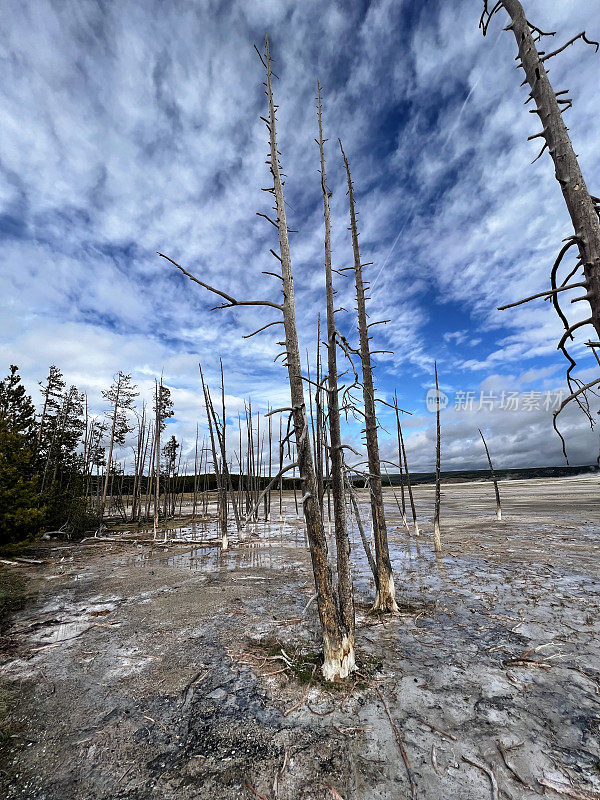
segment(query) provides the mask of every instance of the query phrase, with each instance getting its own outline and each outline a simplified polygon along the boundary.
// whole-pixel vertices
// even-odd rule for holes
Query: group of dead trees
[[[294,480],[294,444],[283,434],[280,420],[278,442],[272,414],[261,425],[261,415],[254,412],[250,400],[244,407],[244,415],[238,414],[237,431],[228,432],[223,368],[221,364],[218,402],[214,402],[210,388],[200,368],[206,420],[207,436],[200,439],[200,423],[196,423],[196,436],[192,458],[184,457],[186,446],[173,435],[165,439],[167,423],[174,413],[171,391],[162,378],[156,379],[150,409],[144,401],[140,409],[133,404],[139,394],[129,375],[119,372],[108,390],[101,392],[107,406],[103,417],[88,416],[87,409],[80,425],[84,494],[89,505],[97,510],[100,520],[130,522],[137,524],[152,523],[155,537],[168,534],[164,522],[183,513],[210,518],[216,514],[223,550],[228,548],[228,527],[233,519],[240,540],[251,523],[270,519],[273,494],[279,492],[279,519],[282,515],[283,489],[292,486],[297,511],[299,499]],[[237,434],[238,440],[233,458],[227,452]],[[123,456],[131,448],[131,457]],[[284,476],[292,474],[292,483]]]
[[[267,115],[263,117],[268,133],[268,159],[273,184],[265,189],[274,197],[274,217],[259,212],[278,232],[278,252],[271,250],[279,265],[279,273],[269,273],[281,280],[281,301],[237,299],[201,280],[165,255],[181,272],[197,284],[222,298],[221,308],[258,305],[272,310],[277,317],[254,333],[283,324],[283,356],[290,388],[290,406],[277,410],[288,414],[296,444],[296,460],[292,466],[298,468],[302,483],[301,503],[309,542],[323,636],[324,661],[323,672],[327,679],[343,678],[355,669],[354,638],[354,614],[348,530],[343,487],[348,484],[340,428],[340,392],[337,361],[339,347],[355,371],[355,386],[362,388],[362,416],[367,457],[365,473],[369,484],[375,556],[370,558],[376,585],[374,609],[390,613],[396,610],[395,589],[389,554],[383,497],[370,331],[366,306],[368,282],[364,281],[357,226],[355,196],[349,161],[338,139],[347,179],[357,314],[358,346],[354,349],[341,334],[336,323],[331,247],[330,193],[326,181],[321,89],[317,83],[317,120],[321,186],[323,201],[327,328],[327,374],[315,383],[303,374],[297,328],[293,278],[281,162],[277,139],[277,118],[272,83],[274,77],[267,36],[263,54],[256,50],[266,71]],[[485,35],[492,17],[503,8],[507,11],[519,51],[518,60],[542,125],[540,136],[551,155],[575,231],[561,251],[551,273],[551,290],[541,295],[551,299],[566,329],[558,347],[570,361],[567,377],[572,392],[563,405],[575,399],[592,420],[585,395],[600,379],[585,385],[571,375],[575,362],[564,346],[576,330],[591,323],[600,339],[600,231],[597,199],[589,195],[561,115],[572,102],[552,90],[544,63],[580,38],[589,43],[584,31],[552,53],[538,53],[534,42],[546,34],[527,20],[519,0],[500,0],[489,10],[485,0],[481,24]],[[326,399],[329,436],[328,449],[334,509],[336,576],[335,580],[328,555],[323,513],[322,466],[312,445],[304,390],[313,384]],[[582,298],[591,306],[591,316],[570,326],[559,305],[558,293],[578,285],[586,290]],[[438,404],[436,419],[436,479],[434,538],[435,549],[440,550],[440,417]],[[575,268],[559,287],[556,283],[557,269],[564,255],[572,246],[577,248],[580,256]],[[207,400],[207,413],[214,423],[213,454],[220,448],[225,459],[225,414],[219,423]],[[408,476],[397,403],[399,463]],[[481,433],[495,485],[498,519],[501,513],[498,489],[487,445]],[[575,271],[581,267],[585,279],[575,284],[568,284]],[[415,527],[417,523],[411,489],[407,481]],[[360,362],[360,377],[351,359],[355,355]],[[229,483],[226,471],[220,478],[222,488]],[[600,342],[588,342],[595,355]],[[405,517],[404,483],[402,511]]]
[[[107,517],[125,522],[141,523],[153,521],[156,534],[159,522],[181,512],[189,482],[187,475],[190,466],[182,461],[182,446],[173,435],[162,443],[167,420],[174,414],[170,389],[161,381],[156,380],[151,412],[143,402],[141,411],[133,405],[139,393],[129,374],[118,372],[109,388],[101,393],[107,408],[102,416],[89,414],[87,395],[67,386],[60,370],[52,364],[45,382],[39,382],[42,398],[41,411],[34,423],[34,449],[39,468],[39,495],[48,506],[48,496],[70,494],[83,508],[81,524],[101,526]],[[194,469],[193,514],[200,507],[207,513],[214,481],[209,470],[216,471],[207,458],[203,462],[204,444],[198,457],[198,441]],[[61,503],[64,513],[60,527],[72,533],[76,528],[72,512],[63,499]],[[123,456],[133,434],[132,459]]]
[[[106,516],[138,524],[152,522],[156,539],[165,521],[183,512],[209,517],[215,505],[224,550],[228,545],[228,524],[232,516],[239,534],[246,519],[258,520],[262,504],[258,502],[266,476],[270,481],[273,467],[272,451],[274,443],[271,419],[262,432],[259,415],[254,415],[251,404],[246,405],[244,426],[239,416],[237,466],[227,458],[225,391],[223,372],[221,368],[220,404],[215,408],[209,388],[201,371],[208,437],[200,441],[197,423],[193,464],[187,459],[183,461],[184,445],[172,435],[164,441],[164,434],[168,421],[174,414],[171,391],[162,378],[156,380],[150,412],[144,402],[140,412],[132,403],[138,392],[129,375],[119,372],[110,388],[102,393],[108,405],[103,419],[85,419],[83,443],[84,473],[89,501],[97,506],[100,520]],[[114,457],[116,447],[121,454],[131,432],[135,438],[131,446],[133,458],[117,461]],[[271,493],[266,493],[264,500],[265,519],[270,516]],[[133,473],[128,472],[128,464],[133,464]],[[280,497],[284,485],[280,479]],[[95,465],[96,476],[90,475]]]
[[[352,272],[355,280],[358,346],[353,348],[337,327],[331,248],[330,192],[326,180],[321,88],[317,82],[317,123],[324,224],[324,259],[326,294],[327,370],[323,377],[318,356],[316,381],[303,374],[297,328],[292,266],[281,163],[277,139],[277,118],[272,83],[274,77],[267,36],[263,53],[257,51],[266,72],[267,117],[263,117],[268,133],[268,164],[273,184],[265,189],[274,199],[274,217],[259,212],[278,232],[278,252],[271,250],[278,263],[279,273],[266,273],[281,279],[281,301],[238,299],[202,281],[167,255],[161,254],[191,280],[224,300],[218,308],[261,306],[272,310],[277,316],[250,336],[278,325],[283,325],[282,352],[290,389],[290,406],[276,411],[288,414],[288,428],[295,438],[295,461],[284,468],[280,465],[280,475],[287,469],[299,469],[302,486],[301,503],[311,555],[324,645],[323,674],[328,678],[343,678],[355,669],[354,640],[354,612],[345,493],[348,489],[372,569],[376,588],[374,610],[393,613],[397,608],[385,519],[372,358],[370,327],[384,321],[369,322],[366,304],[368,285],[363,276],[365,265],[361,259],[354,190],[349,161],[338,139],[347,179],[349,222],[353,254]],[[344,454],[340,428],[341,411],[338,360],[340,350],[356,376],[352,387],[362,390],[362,406],[360,410],[349,388],[344,390],[342,405],[361,415],[367,458],[365,471],[350,468],[365,476],[369,489],[375,557],[369,551]],[[218,477],[219,494],[233,493],[226,458],[224,402],[220,421],[213,409],[208,390],[204,387],[214,463],[223,465]],[[332,571],[324,526],[323,499],[324,466],[332,471],[325,478],[332,495],[336,562],[335,579]],[[400,409],[395,401],[398,442],[398,468],[405,477],[416,536],[419,530],[400,421]],[[436,483],[433,545],[440,551],[440,415],[437,408]],[[526,22],[524,31],[518,34],[520,52],[526,64],[531,57],[531,27]],[[494,6],[484,23],[484,33],[490,17],[504,4],[517,26],[520,5],[514,0],[506,0]],[[314,388],[317,410],[316,432],[310,399],[313,446],[312,448],[305,391]],[[526,67],[534,98],[539,94],[540,71],[537,65]],[[487,445],[481,433],[495,486],[498,520],[501,514],[499,492]],[[406,524],[405,480],[401,480],[402,516]],[[221,514],[223,537],[226,542],[227,520],[224,510]],[[590,246],[583,233],[577,233],[580,248]],[[587,229],[598,223],[594,208],[593,219],[586,216]],[[238,505],[235,519],[239,529],[241,513]],[[360,363],[360,375],[352,360],[355,356]],[[590,257],[582,255],[582,265],[587,265]],[[589,278],[588,295],[595,291]],[[329,440],[322,434],[326,426]]]
[[[272,83],[274,77],[268,39],[263,53],[258,53],[266,73],[267,114],[264,118],[268,134],[268,164],[273,184],[266,189],[274,200],[274,218],[260,212],[278,231],[278,252],[271,251],[278,263],[279,273],[273,273],[281,282],[281,301],[259,300],[239,300],[199,279],[168,256],[164,256],[192,281],[224,299],[219,308],[246,306],[263,306],[275,312],[277,318],[263,327],[259,331],[281,324],[283,328],[282,348],[290,391],[290,406],[275,410],[288,415],[286,442],[293,435],[295,443],[295,461],[279,471],[298,468],[301,480],[301,504],[311,556],[317,597],[317,605],[323,633],[324,675],[327,679],[343,678],[355,670],[354,635],[355,618],[350,559],[350,545],[345,500],[345,487],[349,487],[356,511],[357,507],[346,465],[340,429],[340,395],[343,388],[338,385],[338,350],[349,363],[355,378],[353,386],[343,392],[345,411],[349,409],[363,420],[367,462],[365,469],[358,471],[366,478],[369,488],[375,556],[371,556],[376,590],[374,609],[383,612],[397,611],[393,573],[390,561],[384,509],[370,333],[366,304],[366,288],[359,246],[354,191],[348,158],[339,144],[347,176],[350,228],[354,260],[352,269],[355,281],[358,337],[358,346],[354,349],[339,331],[336,321],[331,246],[330,194],[326,179],[321,88],[317,83],[317,123],[324,224],[324,259],[326,288],[327,374],[322,376],[318,359],[316,382],[303,373],[297,327],[292,266],[281,163],[277,139],[277,118]],[[324,523],[323,464],[330,465],[330,484],[333,501],[333,520],[336,560],[334,578]],[[213,448],[224,448],[225,423],[210,412],[210,399],[207,395],[207,412],[214,424]],[[306,387],[316,389],[317,429],[312,436],[306,397]],[[354,387],[362,390],[362,408],[358,407],[351,391]],[[354,356],[361,364],[361,376],[354,363]],[[323,424],[322,407],[326,409],[327,426]],[[322,433],[326,426],[329,440]],[[406,455],[403,451],[402,458],[406,467]],[[401,432],[398,415],[399,442]]]

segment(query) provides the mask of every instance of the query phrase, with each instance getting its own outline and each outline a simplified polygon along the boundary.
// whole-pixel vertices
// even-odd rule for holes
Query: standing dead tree
[[[139,516],[139,506],[138,501],[141,496],[141,484],[143,475],[147,442],[146,406],[143,402],[141,418],[136,411],[137,423],[137,442],[134,451],[134,478],[132,492],[132,500],[131,521],[135,522]]]
[[[228,531],[227,508],[227,488],[217,454],[217,445],[215,441],[215,417],[212,402],[208,388],[205,383],[201,366],[199,365],[201,379],[205,403],[211,446],[212,458],[216,484],[218,516],[221,530],[222,551],[228,550]]]
[[[197,422],[196,427],[196,432],[194,456],[194,472],[193,491],[192,512],[192,516],[195,517],[196,513],[197,506],[198,484],[198,472],[199,468],[198,461],[198,446],[199,426]]]
[[[566,459],[565,442],[557,427],[557,417],[567,404],[575,399],[593,427],[593,420],[585,394],[600,382],[599,378],[585,385],[571,374],[577,363],[566,348],[567,340],[573,340],[574,331],[591,324],[600,340],[600,199],[590,194],[585,182],[562,115],[573,104],[567,89],[555,92],[549,80],[545,63],[579,40],[591,45],[598,51],[600,44],[588,39],[584,31],[573,37],[562,46],[550,52],[538,51],[536,44],[541,38],[554,36],[556,32],[544,32],[527,20],[524,10],[519,0],[498,0],[492,8],[488,9],[488,0],[484,0],[484,7],[479,26],[485,36],[493,16],[504,7],[511,20],[506,29],[514,33],[518,48],[517,65],[525,71],[523,86],[526,82],[531,88],[526,103],[533,99],[537,107],[530,112],[538,115],[543,130],[528,138],[543,140],[543,146],[535,160],[547,149],[555,168],[555,176],[560,186],[573,225],[574,235],[568,237],[558,255],[550,274],[551,289],[499,308],[503,310],[542,297],[550,299],[565,329],[557,347],[568,360],[567,381],[571,393],[554,413],[553,425],[561,439],[564,454]],[[591,316],[571,324],[559,304],[559,293],[578,287],[584,288],[586,293],[573,299],[571,303],[586,301],[591,308]],[[557,272],[565,253],[576,246],[579,257],[575,266],[558,287]],[[583,280],[569,283],[579,268],[583,269]],[[600,348],[600,341],[586,342],[590,348]]]
[[[283,187],[276,134],[276,110],[272,90],[272,71],[268,40],[266,36],[264,56],[257,52],[266,71],[266,93],[268,105],[268,117],[265,122],[269,136],[269,156],[267,161],[274,183],[268,190],[274,197],[276,216],[275,220],[261,213],[278,231],[279,253],[273,253],[280,264],[281,274],[275,275],[282,283],[282,303],[265,300],[239,300],[201,281],[171,259],[160,253],[190,279],[225,300],[218,308],[228,308],[238,306],[258,306],[272,308],[281,314],[281,318],[266,324],[250,335],[254,335],[274,325],[283,324],[284,336],[282,343],[290,387],[291,407],[279,410],[289,412],[292,421],[296,443],[297,460],[286,467],[286,471],[298,466],[302,483],[302,506],[310,549],[317,596],[317,603],[323,636],[324,663],[322,669],[324,677],[329,680],[347,677],[356,668],[353,643],[346,634],[342,624],[327,555],[327,545],[318,502],[316,479],[307,417],[297,329],[293,279]]]
[[[490,470],[491,475],[494,485],[496,500],[496,517],[499,522],[502,517],[500,496],[498,484],[496,476],[487,444],[481,429],[478,429],[484,446]]]
[[[365,287],[362,270],[365,265],[361,263],[356,216],[353,184],[348,160],[344,152],[341,141],[338,139],[346,170],[348,187],[350,222],[353,249],[359,337],[359,350],[362,366],[362,380],[366,445],[370,478],[371,506],[377,568],[377,590],[373,609],[385,612],[393,612],[398,610],[395,598],[395,587],[389,553],[383,498],[374,390],[369,330],[370,325],[376,324],[367,322]]]
[[[241,522],[227,459],[226,436],[226,419],[225,396],[223,367],[221,361],[221,396],[222,416],[220,420],[214,408],[209,388],[205,384],[201,368],[200,371],[204,393],[215,467],[215,471],[219,493],[219,513],[221,522],[222,544],[222,549],[226,550],[228,545],[227,534],[227,525],[228,493],[231,501],[238,536],[241,536]],[[214,439],[214,434],[216,435],[220,450],[221,456],[220,468],[217,468],[216,450]]]
[[[436,471],[435,494],[434,531],[434,546],[436,553],[441,552],[440,527],[440,512],[441,490],[441,438],[440,415],[440,400],[437,367],[437,363],[434,362],[436,397]]]
[[[399,413],[400,410],[398,406],[396,393],[394,399],[394,406],[396,417],[399,457],[399,462],[404,465],[404,472],[406,476],[407,488],[411,509],[415,534],[418,538],[420,532],[416,512],[415,504],[405,447]]]
[[[321,88],[317,81],[318,141],[320,160],[320,170],[324,217],[324,239],[326,296],[328,387],[326,392],[329,424],[331,475],[334,515],[334,533],[336,545],[339,605],[342,623],[346,630],[346,635],[354,639],[355,617],[350,560],[350,544],[347,526],[344,493],[344,466],[340,424],[339,395],[337,373],[337,344],[331,250],[331,231],[329,197],[326,180],[322,115]],[[321,381],[318,372],[317,381]]]
[[[346,485],[348,494],[350,498],[360,536],[363,546],[375,583],[377,585],[378,576],[377,567],[366,535],[364,529],[353,484],[349,472],[345,470]]]

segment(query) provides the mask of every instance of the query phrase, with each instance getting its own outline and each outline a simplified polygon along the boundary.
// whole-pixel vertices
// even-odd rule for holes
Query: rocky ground
[[[255,541],[233,544],[229,552],[179,542],[149,543],[142,531],[116,541],[48,542],[31,554],[40,564],[1,565],[0,581],[15,570],[27,578],[29,602],[11,616],[3,634],[0,679],[0,794],[12,800],[189,799],[372,800],[418,797],[422,800],[555,797],[600,798],[600,568],[600,514],[598,477],[501,483],[504,520],[495,522],[493,487],[480,483],[451,485],[443,490],[442,557],[436,560],[431,547],[432,486],[416,488],[422,535],[417,541],[402,528],[392,491],[386,490],[392,555],[401,615],[387,619],[368,614],[373,590],[358,540],[353,549],[358,618],[357,641],[361,674],[344,685],[323,685],[315,668],[319,638],[308,552],[289,497],[283,523],[258,524]],[[172,532],[184,538],[206,538],[215,524],[201,521]],[[367,520],[367,496],[361,497],[361,510]]]

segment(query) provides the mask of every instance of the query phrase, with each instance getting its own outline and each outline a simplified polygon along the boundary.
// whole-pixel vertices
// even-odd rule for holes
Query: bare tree
[[[146,407],[143,402],[141,418],[136,412],[138,425],[137,426],[137,443],[134,452],[134,479],[132,491],[132,506],[131,519],[134,523],[138,510],[138,495],[141,495],[141,484],[144,468],[147,441]]]
[[[198,443],[199,427],[197,422],[196,427],[195,449],[194,460],[194,472],[193,493],[193,497],[192,514],[194,518],[196,514],[197,505],[198,483],[198,473],[199,469],[198,462]]]
[[[222,546],[223,551],[228,548],[228,528],[227,524],[228,494],[231,500],[238,536],[241,532],[241,523],[226,455],[226,417],[223,367],[221,361],[221,394],[222,416],[220,420],[215,410],[209,388],[205,383],[201,368],[200,370],[209,426],[218,490],[219,502],[219,514],[221,522]],[[221,455],[220,467],[217,467],[217,458],[215,440],[216,435]]]
[[[399,459],[404,466],[404,472],[406,476],[407,486],[413,521],[415,536],[419,537],[420,533],[416,512],[415,504],[407,459],[399,413],[400,409],[398,407],[397,398],[395,394],[394,401],[394,405],[396,417],[399,455]]]
[[[310,549],[317,594],[317,605],[323,633],[324,663],[322,669],[324,677],[329,680],[347,677],[355,668],[354,648],[342,625],[327,556],[327,545],[318,503],[317,489],[307,417],[297,329],[292,268],[283,187],[276,134],[276,110],[272,90],[272,72],[268,40],[266,36],[264,57],[258,52],[266,72],[266,92],[268,104],[268,116],[266,124],[269,135],[269,153],[268,162],[274,185],[268,189],[275,199],[276,220],[261,213],[278,231],[279,253],[275,255],[282,271],[276,276],[282,283],[283,302],[277,303],[267,300],[239,300],[201,281],[171,259],[161,254],[193,281],[225,300],[218,308],[241,306],[257,306],[273,308],[283,317],[267,324],[250,335],[254,335],[274,325],[283,324],[284,329],[283,352],[290,386],[291,406],[281,410],[290,412],[296,442],[297,460],[284,469],[299,468],[302,484],[302,506]]]
[[[551,289],[500,308],[500,310],[522,304],[539,297],[550,298],[565,328],[557,347],[568,360],[567,378],[570,394],[554,414],[553,424],[561,439],[565,458],[566,454],[565,442],[557,427],[557,416],[569,402],[575,400],[587,416],[591,426],[594,422],[585,393],[600,382],[600,377],[585,385],[571,374],[577,363],[566,348],[567,340],[573,340],[573,332],[590,324],[600,340],[600,199],[591,195],[586,185],[562,115],[573,104],[567,89],[555,92],[548,78],[546,63],[579,40],[594,46],[597,52],[600,45],[588,39],[584,31],[573,37],[562,46],[550,52],[538,51],[535,43],[542,38],[554,36],[555,32],[544,32],[527,20],[524,10],[519,0],[499,0],[492,8],[488,9],[488,0],[484,0],[484,7],[480,22],[484,36],[494,15],[503,8],[511,18],[506,30],[512,30],[518,46],[517,66],[525,71],[524,83],[529,85],[530,91],[527,103],[533,99],[536,107],[530,111],[538,115],[543,130],[529,137],[529,140],[542,139],[543,145],[535,161],[547,150],[554,164],[556,178],[560,186],[573,225],[574,235],[567,237],[550,273]],[[570,302],[587,301],[591,310],[590,316],[571,325],[559,304],[559,293],[577,287],[585,288],[585,293]],[[575,266],[557,287],[557,271],[565,254],[572,246],[577,248],[579,258]],[[579,268],[583,268],[583,280],[569,283]],[[600,348],[600,341],[586,342],[590,348]]]
[[[329,424],[331,475],[334,515],[334,532],[336,545],[337,563],[338,591],[341,619],[349,637],[354,638],[355,615],[350,560],[350,544],[347,527],[344,497],[344,467],[340,423],[339,395],[337,375],[337,345],[331,251],[331,232],[329,194],[326,181],[323,130],[322,121],[321,87],[317,81],[318,141],[320,157],[320,169],[324,216],[324,240],[326,292],[327,341],[328,375],[327,404]],[[317,399],[317,412],[319,421],[319,403]],[[317,372],[317,382],[320,387],[320,377]],[[319,422],[319,434],[322,427]]]
[[[215,430],[214,426],[215,422],[210,394],[208,388],[205,383],[201,366],[199,364],[202,385],[205,402],[211,447],[217,494],[218,515],[221,532],[222,551],[228,550],[227,498],[227,491],[217,455],[217,445],[215,439]]]
[[[357,525],[365,553],[376,585],[377,585],[378,575],[377,568],[362,522],[353,484],[347,472],[345,474],[346,480],[346,484],[348,492],[354,512]]]
[[[339,139],[340,147],[346,170],[348,187],[350,222],[353,249],[359,336],[359,350],[362,366],[362,380],[366,445],[370,478],[371,506],[377,568],[378,574],[376,596],[373,609],[385,612],[393,612],[398,610],[395,598],[395,587],[390,559],[384,510],[375,402],[369,332],[369,324],[367,320],[365,289],[360,255],[353,185],[348,160]]]
[[[484,446],[490,470],[491,475],[494,485],[496,500],[496,517],[499,522],[502,517],[500,496],[498,484],[496,476],[487,444],[481,429],[478,429]]]
[[[434,362],[435,381],[436,393],[436,470],[435,493],[434,533],[434,548],[437,553],[441,552],[440,527],[440,511],[441,489],[441,439],[440,416],[440,402],[437,367],[437,363]]]

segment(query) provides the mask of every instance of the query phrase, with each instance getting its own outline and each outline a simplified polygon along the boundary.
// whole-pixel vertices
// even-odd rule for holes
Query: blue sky
[[[371,318],[392,320],[376,329],[374,347],[395,352],[377,359],[376,381],[382,398],[398,392],[402,406],[414,412],[405,422],[410,460],[415,469],[430,469],[434,458],[434,427],[424,402],[437,358],[441,386],[451,398],[442,416],[445,469],[486,466],[476,428],[483,427],[499,467],[564,463],[543,398],[564,388],[564,362],[555,349],[562,325],[544,301],[500,313],[495,307],[548,287],[550,265],[571,228],[548,154],[530,166],[539,148],[526,138],[537,131],[535,116],[526,112],[522,74],[514,69],[515,42],[500,13],[484,40],[477,26],[481,5],[473,0],[448,3],[389,0],[369,3],[291,2],[63,2],[7,2],[0,39],[3,79],[0,88],[0,235],[2,239],[0,353],[3,364],[17,363],[31,389],[55,362],[69,381],[88,392],[92,411],[102,412],[101,391],[118,369],[132,373],[146,399],[161,370],[173,392],[177,414],[172,429],[191,448],[197,420],[203,420],[197,361],[215,385],[220,355],[225,366],[229,409],[234,416],[249,396],[256,408],[286,403],[286,372],[272,361],[278,350],[272,329],[247,341],[241,337],[270,319],[261,309],[208,312],[214,301],[155,255],[163,250],[208,282],[243,298],[276,297],[276,281],[260,273],[276,265],[268,250],[276,245],[275,230],[255,213],[267,211],[266,131],[258,116],[265,113],[262,67],[253,48],[268,31],[279,78],[275,86],[290,228],[298,229],[291,242],[302,349],[314,349],[318,313],[324,313],[323,228],[316,137],[315,81],[323,85],[328,185],[332,191],[333,259],[336,267],[351,264],[344,175],[336,137],[342,137],[355,183],[363,261],[373,261]],[[550,63],[555,89],[569,88],[575,104],[566,116],[590,191],[599,195],[598,108],[600,104],[600,59],[580,41]],[[600,25],[589,1],[526,2],[528,17],[543,29],[558,30],[556,46],[585,28],[593,39],[600,37]],[[572,463],[593,463],[598,452],[598,439],[575,410],[564,412],[563,426]],[[537,401],[513,411],[498,407],[503,392],[540,392]],[[583,343],[591,334],[585,329],[572,350],[581,360],[580,376],[591,379],[595,371]],[[337,278],[341,306],[352,308],[352,280]],[[473,392],[473,408],[455,409],[455,392]],[[394,439],[381,432],[384,456],[394,458]],[[357,446],[360,432],[350,424],[343,436]],[[493,408],[478,403],[482,391],[497,398]],[[353,314],[339,322],[353,339]],[[581,306],[573,306],[573,319],[584,318]]]

